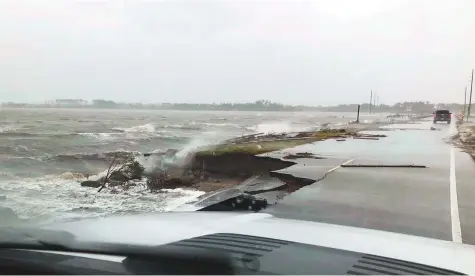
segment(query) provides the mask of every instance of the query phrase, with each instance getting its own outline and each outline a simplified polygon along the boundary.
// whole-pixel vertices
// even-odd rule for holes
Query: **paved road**
[[[475,164],[469,155],[452,146],[447,139],[457,132],[455,124],[449,125],[441,123],[434,126],[439,130],[429,130],[433,124],[429,119],[415,124],[395,125],[388,126],[392,131],[377,131],[389,137],[378,140],[356,140],[350,139],[344,142],[330,140],[301,146],[291,150],[297,152],[307,151],[327,157],[323,160],[307,159],[299,159],[299,164],[279,171],[301,177],[315,179],[316,183],[305,187],[286,197],[276,205],[272,206],[265,211],[279,217],[307,220],[377,229],[466,243],[475,245]],[[372,165],[392,164],[397,165],[424,165],[428,168],[377,168],[339,167],[341,163]],[[272,154],[277,157],[280,153]]]

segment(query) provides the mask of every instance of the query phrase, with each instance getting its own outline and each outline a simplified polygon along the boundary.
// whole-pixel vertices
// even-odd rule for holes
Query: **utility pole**
[[[464,101],[463,113],[465,116],[466,112],[466,108],[467,92],[467,86],[465,86]]]
[[[360,105],[358,105],[357,114],[356,124],[357,123],[359,123],[360,107]]]
[[[373,99],[372,101],[373,97],[373,93],[371,89],[370,101],[369,106],[369,112],[371,115],[372,111],[372,103]]]
[[[470,118],[471,106],[472,99],[473,83],[473,79],[474,69],[472,69],[471,78],[470,94],[469,99],[468,111],[467,114],[468,112],[467,121],[468,121],[469,116]]]
[[[376,112],[376,102],[377,94],[375,91],[373,99],[374,101],[373,105]]]

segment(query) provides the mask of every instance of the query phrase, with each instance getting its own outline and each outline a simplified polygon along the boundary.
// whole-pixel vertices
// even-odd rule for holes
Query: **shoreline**
[[[342,110],[330,110],[326,108],[311,107],[299,109],[257,109],[259,108],[253,109],[216,109],[182,108],[148,108],[144,107],[140,108],[136,107],[119,106],[115,107],[83,106],[43,106],[39,105],[27,106],[18,106],[0,105],[0,110],[17,109],[52,109],[75,110],[121,110],[156,111],[170,111],[193,112],[233,112],[311,112],[334,113],[348,113],[357,114],[356,104],[354,109]],[[427,113],[427,111],[417,112],[409,111],[401,109],[399,110],[394,109],[394,110],[389,109],[387,110],[376,110],[374,114],[401,114],[405,115],[412,114],[418,114]],[[361,114],[368,114],[368,111],[362,111]]]
[[[210,154],[209,147],[202,158],[212,162],[207,165],[211,172],[201,170],[199,159],[194,161],[195,167],[191,166],[192,170],[187,171],[192,173],[186,177],[185,183],[176,181],[176,177],[170,177],[169,187],[163,187],[153,192],[148,191],[147,183],[148,175],[144,176],[141,180],[124,183],[118,186],[112,185],[102,192],[97,194],[97,188],[81,187],[80,183],[86,177],[71,177],[72,183],[67,185],[63,184],[61,190],[67,191],[69,185],[80,187],[73,193],[82,198],[78,203],[71,202],[70,206],[78,205],[80,212],[90,212],[99,208],[99,204],[105,204],[112,206],[114,202],[126,200],[126,206],[131,205],[132,209],[139,207],[131,202],[135,198],[140,200],[140,204],[146,204],[146,201],[154,199],[154,203],[143,207],[151,211],[158,206],[164,206],[174,199],[168,199],[168,193],[173,192],[175,197],[183,193],[183,196],[189,198],[181,200],[176,199],[182,203],[171,209],[180,211],[181,206],[188,207],[193,204],[192,210],[199,210],[214,206],[223,199],[235,198],[243,194],[251,195],[253,200],[264,197],[269,204],[273,204],[287,195],[303,187],[315,182],[315,180],[296,177],[290,174],[276,172],[276,170],[292,167],[302,161],[321,159],[318,155],[302,152],[297,152],[290,150],[288,154],[280,156],[260,156],[260,153],[247,152],[239,156],[227,155],[221,155],[221,160]],[[337,130],[330,130],[331,135],[312,137],[313,141],[302,142],[306,139],[289,140],[288,144],[281,145],[277,148],[271,149],[285,151],[295,147],[296,143],[303,145],[309,142],[321,141],[329,138],[334,140],[341,139],[342,129]],[[375,123],[367,124],[363,123],[344,126],[345,135],[372,130],[381,130],[379,127],[391,123]],[[244,164],[248,167],[232,167],[231,165],[237,163]],[[274,140],[264,142],[273,144],[277,134],[270,134]],[[243,138],[236,137],[231,139],[238,144],[246,141],[235,141]],[[247,145],[255,145],[257,141],[251,139]],[[263,135],[259,139],[268,141],[269,136]],[[64,210],[61,216],[70,217],[66,213],[71,211]],[[188,191],[197,195],[192,197],[186,195]],[[235,174],[236,170],[245,172],[241,175]],[[86,215],[84,214],[70,214],[74,217]],[[159,155],[165,153],[152,153],[148,156]],[[21,216],[25,218],[30,216],[21,212]],[[113,207],[124,212],[123,207]],[[171,211],[170,206],[161,211]],[[99,178],[101,173],[90,176]],[[231,208],[232,202],[228,201],[228,208]],[[299,132],[290,134],[295,137]],[[222,173],[223,168],[228,170]],[[321,133],[328,130],[317,131]],[[286,133],[277,135],[290,135]],[[181,172],[185,172],[182,167]]]
[[[268,198],[280,198],[315,181],[291,176],[292,171],[296,168],[294,164],[311,161],[326,162],[325,160],[319,161],[317,155],[311,156],[297,150],[288,150],[293,154],[283,155],[278,155],[269,154],[270,159],[259,156],[260,152],[254,152],[252,157],[244,154],[239,162],[248,165],[244,173],[240,175],[232,172],[242,168],[236,167],[221,175],[215,171],[209,172],[205,171],[200,175],[187,178],[190,182],[176,182],[176,178],[169,181],[170,187],[163,187],[158,191],[151,193],[148,189],[145,176],[139,181],[132,181],[124,185],[116,186],[112,185],[99,194],[97,188],[81,187],[80,182],[87,179],[88,172],[83,170],[80,165],[76,171],[73,166],[64,172],[45,174],[41,176],[14,176],[5,179],[5,191],[0,199],[4,206],[10,207],[22,218],[54,220],[56,218],[68,218],[99,216],[118,213],[162,211],[171,211],[182,205],[199,201],[203,197],[219,194],[219,196],[236,194],[244,192],[258,197],[263,196]],[[291,137],[284,139],[277,136],[283,134],[275,134],[271,137],[263,135],[259,138],[265,145],[260,145],[273,150],[288,149],[311,141],[305,141],[305,137],[295,137],[300,133],[296,132]],[[381,119],[382,122],[363,121],[359,124],[339,124],[331,125],[319,124],[314,127],[338,127],[343,128],[348,132],[361,132],[374,130],[385,131],[378,128],[391,123]],[[89,173],[90,177],[101,177],[101,172],[110,162],[108,158],[116,153],[108,151],[103,154],[99,153],[92,160],[96,163],[100,163],[101,167]],[[215,162],[219,165],[230,168],[230,164],[236,163],[234,157],[230,155],[223,157],[226,162]],[[143,161],[143,151],[130,151],[131,155],[139,155],[138,160]],[[254,149],[258,148],[255,140],[251,139],[245,146],[253,145]],[[80,160],[83,156],[73,156],[64,162]],[[176,148],[186,151],[191,147],[178,145]],[[338,144],[346,142],[330,142],[336,147],[343,146]],[[273,171],[283,168],[286,174]],[[407,122],[406,118],[401,118],[398,122]],[[48,213],[55,213],[55,217],[49,217]],[[31,200],[27,200],[30,195],[36,195]],[[318,155],[318,151],[307,150]],[[246,141],[236,141],[244,145]],[[240,139],[243,137],[235,137],[231,140]],[[207,155],[208,160],[215,158]],[[107,127],[116,127],[113,123]],[[354,118],[346,118],[347,122]],[[258,167],[265,168],[258,171]],[[334,140],[341,139],[335,136]],[[341,135],[332,133],[333,136]],[[272,199],[267,201],[272,204]],[[213,163],[207,165],[212,167]]]
[[[196,200],[209,200],[215,196],[226,194],[232,197],[240,195],[249,195],[255,200],[264,194],[273,194],[265,201],[277,202],[271,198],[282,198],[287,195],[315,182],[314,180],[299,177],[279,172],[278,171],[298,164],[298,159],[326,159],[313,153],[305,152],[289,153],[280,158],[265,156],[264,154],[278,151],[283,152],[301,145],[332,139],[343,143],[348,139],[367,139],[376,140],[387,136],[380,134],[366,134],[361,132],[375,127],[373,124],[355,132],[353,127],[337,129],[326,129],[317,131],[274,134],[256,134],[233,138],[222,143],[208,147],[195,150],[180,159],[176,159],[179,150],[168,150],[167,152],[146,154],[147,158],[155,158],[157,170],[145,175],[147,186],[151,193],[159,193],[164,189],[174,189],[181,188],[205,192]],[[120,193],[127,190],[130,183],[126,181],[121,184],[108,185],[106,189],[112,193]]]

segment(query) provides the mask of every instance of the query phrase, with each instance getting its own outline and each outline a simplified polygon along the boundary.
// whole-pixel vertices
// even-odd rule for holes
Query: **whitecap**
[[[231,123],[205,123],[203,124],[209,127],[241,127],[237,124]]]
[[[76,133],[79,135],[96,139],[101,140],[108,140],[113,138],[111,133]]]
[[[162,126],[162,128],[176,129],[191,130],[200,130],[201,128],[201,127],[197,125],[193,122],[189,124],[182,124],[184,125],[179,124],[175,124],[167,125]]]
[[[156,132],[156,129],[154,125],[150,123],[148,124],[140,125],[127,128],[116,127],[112,129],[126,132]]]
[[[4,132],[8,132],[13,131],[20,129],[20,127],[8,126],[0,126],[0,133]]]
[[[288,122],[265,122],[267,123],[262,123],[249,127],[246,128],[249,130],[254,131],[258,133],[268,134],[277,133],[285,133],[292,132],[301,131],[305,130],[301,127],[297,127]]]

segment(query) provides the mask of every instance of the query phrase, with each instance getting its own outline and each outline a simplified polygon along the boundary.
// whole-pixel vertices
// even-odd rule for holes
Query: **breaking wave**
[[[96,190],[80,186],[81,181],[86,180],[86,175],[71,172],[32,178],[13,179],[0,181],[0,190],[9,201],[9,206],[19,218],[37,219],[42,222],[49,222],[90,217],[101,217],[116,214],[128,214],[148,212],[161,212],[170,211],[182,205],[193,201],[204,193],[200,191],[179,189],[174,189],[161,193],[151,194],[146,187],[145,182],[140,182],[126,191],[116,193],[111,189],[107,188],[98,194]]]
[[[190,122],[192,123],[178,124],[170,124],[158,126],[153,124],[148,124],[135,126],[127,128],[121,127],[114,127],[113,130],[121,132],[129,132],[150,133],[162,133],[164,129],[168,129],[191,130],[201,130],[205,128],[214,127],[239,127],[239,124],[227,123],[211,123],[203,122],[205,123],[200,123]]]
[[[115,127],[111,129],[118,132],[133,133],[164,133],[166,129],[175,130],[173,129],[180,130],[203,130],[211,128],[220,128],[224,127],[241,128],[241,126],[237,124],[231,123],[210,123],[206,122],[200,123],[193,122],[189,123],[181,124],[176,124],[156,125],[151,123],[147,124],[129,127],[128,128],[124,127]]]
[[[276,133],[291,132],[302,131],[306,130],[305,127],[299,126],[297,126],[288,122],[266,122],[268,123],[263,123],[249,127],[247,129],[258,133],[269,134]]]
[[[114,133],[77,133],[77,135],[88,137],[101,140],[106,140],[112,138],[113,134]]]
[[[173,129],[190,130],[200,130],[203,128],[199,126],[194,124],[186,124],[182,125],[178,124],[173,124],[171,125],[167,125],[163,126],[163,128],[168,129]]]
[[[20,127],[8,126],[0,126],[0,133],[2,133],[14,131],[20,129]]]
[[[115,130],[123,132],[145,132],[149,133],[156,132],[156,129],[154,125],[149,123],[150,124],[146,124],[127,128],[116,127],[112,129]]]
[[[139,140],[148,139],[146,140],[155,139],[176,140],[180,140],[184,136],[173,135],[173,132],[167,131],[150,132],[146,131],[131,131],[125,132],[88,132],[66,133],[39,133],[17,132],[0,132],[0,137],[19,138],[17,139],[27,138],[25,139],[44,138],[69,139],[80,136],[81,137],[90,138],[98,140],[121,140],[119,139],[129,140],[134,139]]]
[[[209,127],[232,127],[239,128],[241,127],[237,124],[231,123],[202,123],[205,125]]]
[[[80,133],[82,132],[74,133],[41,133],[21,132],[0,132],[0,137],[7,137],[28,138],[39,138],[43,137],[60,138],[69,138],[80,135],[80,136],[99,137],[107,137],[113,134],[114,133]]]

